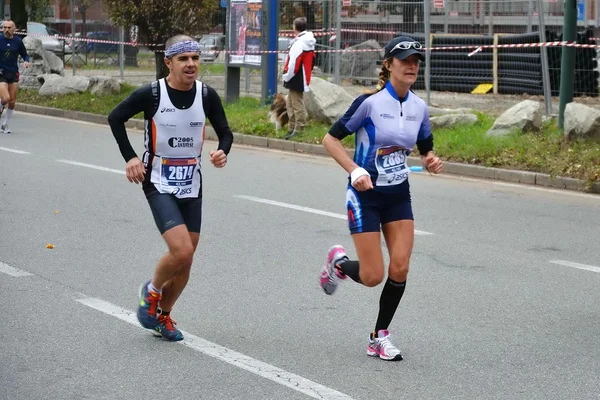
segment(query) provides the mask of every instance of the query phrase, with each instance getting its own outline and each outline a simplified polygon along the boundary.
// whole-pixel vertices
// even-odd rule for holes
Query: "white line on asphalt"
[[[600,273],[600,267],[593,266],[562,260],[552,260],[548,262],[555,264],[569,267],[593,272]]]
[[[91,164],[88,164],[75,161],[67,160],[55,160],[58,162],[78,166],[94,169],[102,171],[125,175],[125,171],[121,170],[104,167]]]
[[[352,399],[351,397],[335,390],[266,363],[193,335],[187,332],[183,332],[185,336],[184,340],[178,343],[194,350],[232,365],[300,392],[317,399],[333,400],[342,399]],[[105,301],[97,298],[85,297],[76,301],[96,310],[137,326],[141,328],[134,313]]]
[[[19,150],[2,147],[0,147],[0,150],[14,153],[21,154],[31,154],[30,152]]]
[[[338,214],[326,211],[290,204],[272,200],[243,195],[238,195],[234,197],[252,201],[272,205],[295,210],[307,212],[315,214],[322,215],[343,220],[347,220],[347,216],[343,214]],[[415,230],[415,235],[432,235],[434,234],[426,231]]]
[[[7,274],[14,277],[18,277],[31,276],[34,275],[26,271],[15,268],[7,264],[0,262],[0,272]]]

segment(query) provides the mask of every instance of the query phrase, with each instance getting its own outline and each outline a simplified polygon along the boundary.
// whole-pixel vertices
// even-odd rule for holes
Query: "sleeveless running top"
[[[159,193],[167,193],[172,194],[179,198],[197,197],[201,186],[200,159],[204,140],[206,116],[204,112],[202,90],[202,82],[196,81],[196,96],[192,105],[189,109],[178,109],[172,103],[167,92],[166,84],[164,79],[160,79],[157,84],[160,91],[160,102],[157,110],[152,119],[146,121],[145,132],[145,150],[143,159],[150,177],[150,181],[156,188]]]

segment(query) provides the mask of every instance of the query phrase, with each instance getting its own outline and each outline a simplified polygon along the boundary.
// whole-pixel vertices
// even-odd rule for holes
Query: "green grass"
[[[223,75],[224,77],[225,73],[226,67],[224,63],[202,62],[200,66],[199,76],[203,76],[202,75],[207,73],[213,75]]]
[[[441,129],[434,131],[436,153],[446,160],[499,168],[516,169],[545,173],[555,176],[561,176],[577,178],[593,182],[600,180],[600,142],[592,140],[567,141],[558,128],[555,121],[546,123],[539,132],[522,133],[516,132],[503,137],[492,137],[486,135],[487,130],[493,125],[494,119],[484,114],[478,114],[478,122],[472,126],[456,127]]]
[[[546,123],[538,133],[514,133],[504,137],[491,137],[486,135],[487,130],[493,125],[494,118],[480,113],[476,124],[469,126],[458,126],[435,130],[435,151],[444,160],[501,168],[514,169],[545,173],[555,176],[571,177],[593,182],[600,181],[600,142],[591,140],[566,141],[562,135],[555,122]],[[39,95],[37,91],[20,90],[19,102],[57,108],[96,113],[106,115],[136,87],[123,83],[121,93],[108,96],[95,96],[88,92],[81,94],[73,94],[48,97]],[[231,127],[234,132],[267,137],[280,137],[287,133],[285,129],[277,133],[267,114],[268,108],[261,107],[259,99],[249,98],[241,98],[238,102],[224,105],[225,111]],[[330,125],[309,120],[303,136],[292,140],[308,143],[319,144]],[[352,136],[343,140],[345,147],[352,148],[354,144]]]
[[[18,101],[22,103],[62,109],[108,115],[113,108],[130,94],[137,87],[127,84],[121,84],[121,93],[104,96],[95,96],[89,92],[85,92],[80,94],[70,94],[51,96],[40,96],[37,90],[19,90]]]

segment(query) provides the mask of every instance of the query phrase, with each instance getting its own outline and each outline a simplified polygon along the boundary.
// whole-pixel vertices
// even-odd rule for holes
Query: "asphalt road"
[[[412,175],[411,182],[417,233],[407,289],[390,331],[406,360],[394,364],[365,356],[367,335],[374,325],[381,287],[370,289],[345,281],[333,297],[324,295],[318,285],[318,276],[328,248],[339,242],[355,255],[344,219],[345,173],[329,159],[234,145],[226,169],[216,170],[204,159],[204,228],[190,281],[172,315],[187,338],[178,344],[156,339],[137,325],[134,314],[139,285],[150,278],[156,261],[166,248],[156,228],[140,187],[126,182],[123,161],[108,127],[16,112],[11,125],[13,135],[0,135],[0,298],[3,314],[0,330],[0,399],[141,399],[148,398],[203,399],[600,399],[600,196],[445,176]],[[132,143],[141,152],[142,134],[130,132]],[[204,154],[216,145],[207,141]]]

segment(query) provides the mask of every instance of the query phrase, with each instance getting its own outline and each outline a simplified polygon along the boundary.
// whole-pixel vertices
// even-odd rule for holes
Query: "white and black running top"
[[[200,160],[204,140],[206,117],[210,121],[219,139],[218,148],[229,154],[233,140],[233,135],[230,129],[219,97],[215,90],[199,81],[189,91],[180,91],[169,87],[165,80],[161,79],[136,90],[110,113],[108,119],[112,131],[125,162],[137,156],[127,136],[125,122],[137,114],[143,111],[145,121],[144,154],[142,159],[147,169],[143,187],[146,195],[156,192],[173,194],[179,198],[198,197],[201,192],[201,183]]]

